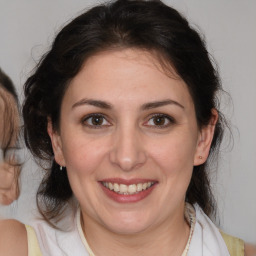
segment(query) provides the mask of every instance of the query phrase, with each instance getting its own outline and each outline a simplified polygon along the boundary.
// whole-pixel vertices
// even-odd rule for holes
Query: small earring
[[[200,156],[199,155],[199,159],[202,159],[204,157]]]
[[[60,171],[62,171],[63,167],[61,165],[60,167]]]

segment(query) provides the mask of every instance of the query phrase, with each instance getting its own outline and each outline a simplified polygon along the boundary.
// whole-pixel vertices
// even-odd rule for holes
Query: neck
[[[162,255],[162,256],[166,255],[180,256],[185,248],[189,235],[190,230],[189,226],[184,218],[184,214],[173,217],[143,231],[135,234],[121,234],[115,233],[96,222],[88,216],[82,214],[83,219],[82,226],[85,236],[90,247],[96,256],[104,255],[105,256],[115,255],[130,256],[145,255],[149,256]]]

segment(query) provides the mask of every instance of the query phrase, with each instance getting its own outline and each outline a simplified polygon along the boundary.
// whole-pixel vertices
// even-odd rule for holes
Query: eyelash
[[[172,124],[174,124],[176,123],[174,118],[168,115],[164,114],[153,114],[155,115],[151,115],[149,119],[145,122],[142,124],[150,128],[152,128],[163,129],[168,127]],[[111,126],[111,124],[107,119],[105,115],[100,113],[96,113],[85,116],[82,120],[82,124],[90,128],[97,129],[99,129],[103,127]],[[164,124],[147,124],[152,120],[154,120],[154,118],[164,118]],[[91,120],[89,124],[89,120],[93,118],[98,118],[102,119],[102,123],[98,124],[99,125],[91,123],[94,122]],[[104,124],[104,122],[107,122],[107,124]],[[168,122],[166,125],[166,121]]]

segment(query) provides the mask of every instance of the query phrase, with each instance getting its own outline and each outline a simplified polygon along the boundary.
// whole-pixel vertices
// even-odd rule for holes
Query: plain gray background
[[[232,123],[232,130],[234,138],[234,145],[232,150],[226,141],[222,147],[221,157],[217,172],[213,174],[212,182],[218,202],[220,225],[226,232],[242,238],[249,242],[256,243],[256,149],[256,48],[256,1],[252,0],[168,0],[164,2],[180,10],[205,36],[209,51],[214,56],[218,63],[224,89],[231,95],[232,100],[227,96],[223,97],[222,109]],[[0,66],[13,80],[18,90],[20,98],[22,100],[22,85],[41,55],[46,51],[54,36],[62,26],[73,18],[84,9],[100,2],[96,0],[53,0],[10,0],[0,0]],[[0,207],[0,214],[6,217],[14,217],[26,223],[30,222],[36,212],[35,199],[35,192],[41,176],[39,169],[31,159],[30,154],[26,152],[21,155],[26,162],[23,169],[22,178],[22,191],[20,199],[9,207]]]

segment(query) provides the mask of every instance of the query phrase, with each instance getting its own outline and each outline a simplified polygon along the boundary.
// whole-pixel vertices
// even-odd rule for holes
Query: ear
[[[61,166],[66,166],[65,160],[63,155],[62,144],[60,136],[58,133],[58,132],[53,129],[52,122],[50,118],[48,118],[48,122],[47,129],[48,135],[50,136],[53,150],[54,154],[55,161]]]
[[[194,166],[200,165],[204,163],[207,159],[209,154],[210,149],[214,134],[215,128],[218,118],[218,113],[216,109],[212,109],[212,115],[209,124],[203,127],[202,128],[199,132],[199,135],[197,143],[197,147],[196,152],[194,158]]]

